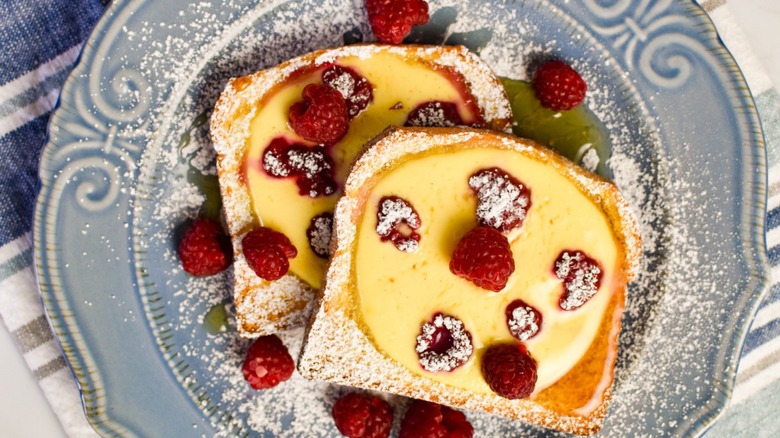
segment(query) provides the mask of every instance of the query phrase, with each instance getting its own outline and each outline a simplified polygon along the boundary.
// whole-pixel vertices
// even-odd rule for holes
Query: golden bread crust
[[[624,308],[626,283],[636,276],[641,256],[641,239],[636,222],[627,203],[612,183],[579,167],[552,151],[532,141],[493,132],[464,128],[391,128],[376,138],[355,162],[346,183],[344,196],[338,202],[334,216],[334,236],[331,243],[332,259],[308,327],[298,367],[300,373],[307,378],[384,391],[461,408],[487,412],[576,434],[588,435],[599,431],[608,406],[622,313]],[[354,265],[357,229],[366,195],[387,170],[418,155],[445,148],[489,147],[512,150],[552,166],[571,181],[603,210],[611,225],[621,248],[619,258],[624,281],[617,281],[597,335],[587,352],[568,374],[530,399],[511,400],[495,395],[477,394],[416,375],[378,350],[366,334],[357,310]]]
[[[460,73],[476,100],[483,118],[491,129],[510,130],[511,110],[504,90],[499,80],[481,60],[464,47],[424,46],[390,46],[374,44],[362,44],[310,53],[248,76],[231,79],[216,104],[210,123],[211,135],[217,155],[217,167],[225,216],[234,251],[234,296],[239,332],[242,336],[253,337],[273,333],[281,329],[302,325],[311,309],[315,290],[292,273],[275,282],[264,281],[255,275],[244,258],[240,238],[262,222],[252,212],[252,205],[244,167],[251,122],[257,112],[258,106],[294,73],[304,68],[319,66],[347,56],[369,57],[380,51],[387,51],[439,67],[452,69]]]

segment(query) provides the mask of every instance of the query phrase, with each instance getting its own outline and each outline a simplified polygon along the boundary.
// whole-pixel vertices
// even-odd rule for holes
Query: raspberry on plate
[[[496,394],[509,399],[519,399],[528,397],[533,393],[537,379],[537,365],[535,360],[530,356],[522,345],[504,344],[490,346],[482,357],[482,370],[483,376],[490,387]]]
[[[290,378],[295,366],[293,360],[286,347],[276,335],[268,335],[256,339],[248,349],[242,368],[242,374],[251,387],[258,390],[271,388]]]
[[[348,393],[337,400],[332,409],[332,414],[338,430],[345,436],[351,438],[384,438],[389,436],[393,421],[393,413],[388,403],[378,397],[357,393]]]
[[[347,104],[342,94],[330,86],[319,84],[308,84],[302,92],[303,101],[296,102],[289,108],[289,117],[290,125],[297,134],[309,141],[326,145],[333,145],[342,139],[348,131],[349,119]]]
[[[473,428],[463,413],[445,406],[421,400],[413,400],[410,405],[402,422],[398,438],[469,438],[473,436]]]
[[[577,106],[584,100],[587,89],[587,85],[580,75],[572,68],[561,61],[553,60],[545,63],[536,70],[532,82],[537,97],[543,106],[556,111],[569,110]]]
[[[261,227],[251,231],[244,236],[242,240],[243,253],[250,267],[259,277],[269,281],[277,280],[286,274],[289,269],[289,259],[297,257],[297,249],[284,234],[266,227]]]
[[[480,226],[470,231],[458,242],[449,265],[451,272],[456,275],[472,282],[481,288],[496,292],[500,291],[505,287],[510,276],[514,272],[515,266],[508,238],[490,226]]]
[[[372,30],[380,42],[390,44],[400,44],[409,33],[413,26],[424,24],[429,20],[428,3],[422,0],[366,0],[366,6],[369,22]]]
[[[184,270],[192,275],[199,276],[213,275],[226,269],[232,263],[232,251],[227,237],[218,223],[207,219],[197,219],[184,234],[178,249],[179,256]]]

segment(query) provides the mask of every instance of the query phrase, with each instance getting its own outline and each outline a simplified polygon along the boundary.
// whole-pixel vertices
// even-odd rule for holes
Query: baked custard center
[[[551,385],[567,373],[584,355],[596,336],[618,279],[614,276],[619,264],[617,240],[604,213],[569,180],[547,165],[514,152],[488,147],[445,152],[439,150],[407,161],[382,176],[368,194],[359,224],[354,266],[360,314],[370,337],[380,350],[416,374],[453,386],[492,395],[480,371],[482,354],[488,346],[500,343],[516,343],[507,325],[505,311],[513,301],[520,299],[542,313],[543,323],[537,335],[523,343],[537,363],[538,378],[535,393]],[[517,178],[531,191],[531,206],[521,228],[508,234],[516,268],[504,289],[497,293],[485,290],[451,273],[449,263],[458,240],[477,225],[476,211],[477,199],[468,183],[469,177],[482,169],[498,167]],[[439,312],[461,320],[472,338],[474,353],[463,365],[450,372],[431,373],[422,368],[415,346],[421,327]],[[573,311],[563,311],[559,304],[564,285],[553,271],[556,260],[563,250],[581,250],[599,262],[605,271],[598,290],[585,304]],[[419,247],[413,252],[400,251],[390,242],[383,242],[376,231],[377,209],[381,198],[396,195],[413,205],[420,217],[421,226],[415,231],[420,234]]]
[[[293,77],[283,84],[262,103],[250,126],[246,171],[252,203],[252,211],[263,225],[284,233],[298,249],[298,256],[290,261],[290,271],[314,288],[319,288],[327,260],[316,255],[310,247],[307,232],[313,217],[333,210],[340,191],[330,196],[310,197],[300,195],[294,179],[271,177],[263,169],[261,156],[273,139],[282,137],[292,142],[314,146],[297,135],[288,124],[289,107],[302,99],[302,89],[309,84],[322,82],[322,72],[328,66],[324,65]],[[364,58],[354,56],[338,58],[333,64],[351,68],[370,82],[373,88],[373,100],[367,108],[350,121],[348,133],[342,140],[327,149],[335,163],[335,179],[340,185],[345,180],[350,164],[366,142],[391,125],[402,126],[410,112],[421,103],[432,101],[452,102],[457,105],[459,115],[466,124],[474,123],[480,116],[465,102],[470,99],[466,91],[452,78],[451,74],[428,64],[383,50]]]

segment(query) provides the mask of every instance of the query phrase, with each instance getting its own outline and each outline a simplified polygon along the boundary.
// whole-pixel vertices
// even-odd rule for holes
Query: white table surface
[[[31,437],[56,438],[65,436],[54,413],[48,404],[31,372],[27,367],[18,349],[5,326],[0,323],[0,432],[0,436],[20,438]],[[780,0],[730,0],[728,3],[756,53],[763,62],[775,85],[780,85],[780,51],[774,42],[780,41]]]

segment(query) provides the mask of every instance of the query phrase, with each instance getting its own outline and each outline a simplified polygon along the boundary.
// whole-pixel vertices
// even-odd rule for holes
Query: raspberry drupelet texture
[[[244,236],[242,240],[243,253],[250,267],[259,277],[269,281],[277,280],[286,274],[289,269],[289,259],[297,257],[297,249],[284,234],[266,227],[261,227],[251,231]]]
[[[242,374],[251,387],[258,390],[271,388],[291,378],[295,365],[286,347],[276,335],[268,335],[256,339],[248,349],[242,368]]]
[[[472,282],[479,287],[496,292],[501,291],[506,285],[509,278],[514,271],[515,266],[508,238],[490,226],[480,226],[468,232],[458,243],[450,262],[450,271],[456,275]]]
[[[536,95],[544,107],[558,111],[569,110],[577,106],[584,100],[587,90],[587,84],[575,70],[561,61],[554,60],[549,61],[542,65],[536,70],[532,82]]]
[[[400,44],[409,33],[413,26],[425,24],[429,18],[427,1],[419,0],[366,0],[366,6],[369,22],[373,32],[379,41],[388,44]]]
[[[500,396],[510,399],[518,399],[527,398],[533,393],[537,379],[537,365],[535,360],[530,356],[522,345],[506,344],[500,344],[489,347],[482,357],[482,370],[483,376],[491,389]]]
[[[289,112],[289,122],[294,131],[306,140],[326,145],[332,145],[338,142],[346,135],[349,125],[349,115],[346,101],[341,93],[332,87],[321,84],[309,84],[304,89],[302,94],[303,100],[291,105]]]
[[[445,406],[421,400],[413,400],[410,405],[402,422],[398,438],[471,438],[473,434],[473,428],[463,413]]]
[[[226,269],[232,263],[232,251],[229,240],[218,223],[207,219],[197,219],[185,232],[178,249],[179,256],[184,270],[192,275],[199,276],[213,275]]]
[[[349,438],[384,438],[389,436],[393,421],[393,413],[388,403],[378,397],[357,393],[348,393],[337,400],[332,409],[332,414],[338,430],[345,436]]]

